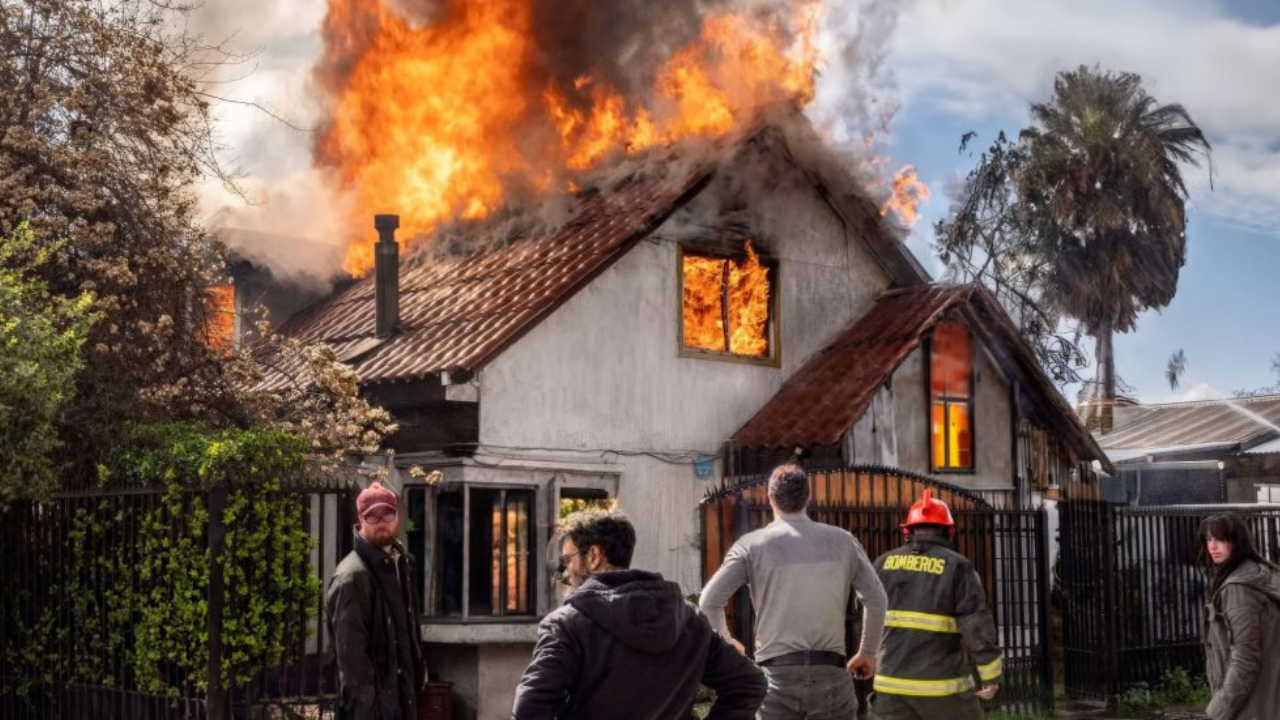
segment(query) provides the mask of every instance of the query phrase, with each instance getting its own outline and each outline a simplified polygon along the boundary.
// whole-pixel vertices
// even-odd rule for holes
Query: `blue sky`
[[[1191,190],[1188,258],[1174,302],[1162,311],[1145,313],[1135,332],[1116,338],[1118,372],[1144,402],[1202,398],[1275,383],[1270,361],[1280,347],[1280,140],[1280,0],[824,0],[828,13],[823,35],[840,54],[831,53],[811,116],[858,128],[874,124],[887,108],[896,108],[879,151],[892,159],[885,172],[913,163],[934,193],[908,243],[935,273],[941,270],[929,249],[931,223],[948,212],[946,188],[973,167],[976,157],[956,153],[960,136],[969,129],[979,133],[974,149],[984,149],[1000,129],[1014,134],[1028,123],[1027,104],[1049,97],[1054,72],[1084,63],[1140,73],[1157,101],[1183,103],[1214,143],[1214,190],[1210,193],[1207,170],[1185,169]],[[233,33],[244,48],[260,48],[251,72],[239,73],[230,95],[260,103],[302,125],[312,124],[320,111],[307,74],[319,50],[318,32],[326,0],[219,0],[204,5],[197,26],[215,38]],[[244,170],[244,186],[254,200],[268,200],[259,229],[291,235],[331,236],[333,225],[345,216],[341,198],[329,196],[324,178],[310,166],[310,135],[293,131],[242,105],[215,106],[231,161]],[[1182,389],[1172,393],[1163,378],[1167,357],[1181,347],[1190,362]],[[230,201],[215,182],[201,193],[210,212]],[[786,0],[725,0],[743,6],[790,2]]]
[[[1175,300],[1164,310],[1144,313],[1136,331],[1116,338],[1118,374],[1147,402],[1208,397],[1276,383],[1270,360],[1280,349],[1280,98],[1280,3],[1275,0],[1232,0],[1228,2],[1106,2],[1050,3],[1021,0],[972,0],[965,2],[917,2],[901,16],[886,64],[900,102],[886,148],[896,163],[912,162],[934,194],[909,244],[936,273],[942,268],[929,252],[930,224],[949,210],[944,188],[972,168],[977,156],[957,153],[960,136],[969,129],[980,133],[973,149],[983,150],[1001,129],[1014,134],[1028,123],[1027,102],[1047,98],[1054,70],[1083,63],[1140,73],[1158,101],[1183,103],[1214,143],[1214,191],[1208,190],[1208,169],[1184,168],[1193,192],[1189,206],[1188,255]],[[1171,391],[1163,377],[1167,358],[1180,347],[1187,353],[1188,373],[1177,393]]]

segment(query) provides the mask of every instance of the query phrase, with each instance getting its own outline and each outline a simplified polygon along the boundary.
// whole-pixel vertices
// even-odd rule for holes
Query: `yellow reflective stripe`
[[[960,633],[958,624],[954,617],[949,616],[907,611],[889,610],[886,614],[886,627],[896,627],[944,633]]]
[[[1002,672],[1002,654],[989,663],[983,665],[979,665],[977,669],[980,677],[984,682],[988,682],[994,680],[1000,676]]]
[[[967,677],[936,680],[924,680],[897,678],[877,674],[874,679],[873,688],[876,692],[891,694],[925,697],[939,697],[957,694],[974,689],[974,683],[971,677]]]

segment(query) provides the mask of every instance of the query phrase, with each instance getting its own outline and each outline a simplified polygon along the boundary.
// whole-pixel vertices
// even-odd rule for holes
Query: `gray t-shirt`
[[[873,659],[879,649],[888,598],[869,558],[850,532],[797,515],[780,517],[766,527],[743,536],[730,550],[721,566],[705,586],[700,597],[700,607],[714,629],[726,638],[730,637],[724,611],[727,601],[744,584],[748,585],[755,614],[755,658],[757,662],[796,651],[811,650],[845,652],[845,614],[850,592],[856,592],[865,609],[860,652]]]

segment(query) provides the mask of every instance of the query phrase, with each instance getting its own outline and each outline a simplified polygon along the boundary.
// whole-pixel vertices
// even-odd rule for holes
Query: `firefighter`
[[[884,638],[878,655],[871,715],[879,720],[923,720],[937,718],[964,720],[984,717],[978,698],[989,699],[997,692],[1003,659],[980,579],[968,559],[951,549],[955,525],[948,506],[925,490],[922,499],[911,506],[906,522],[901,525],[907,544],[878,558],[874,565],[889,598]]]

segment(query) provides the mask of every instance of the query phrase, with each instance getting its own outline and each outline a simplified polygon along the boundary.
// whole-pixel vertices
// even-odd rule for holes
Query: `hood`
[[[1222,588],[1232,584],[1243,584],[1254,588],[1268,596],[1275,602],[1280,603],[1280,573],[1268,566],[1251,560],[1243,562],[1223,583]],[[1221,588],[1217,591],[1221,593]]]
[[[678,584],[664,580],[660,574],[636,570],[619,570],[593,575],[567,597],[566,603],[581,612],[629,647],[646,654],[660,654],[668,651],[677,643],[696,611],[684,600]]]

